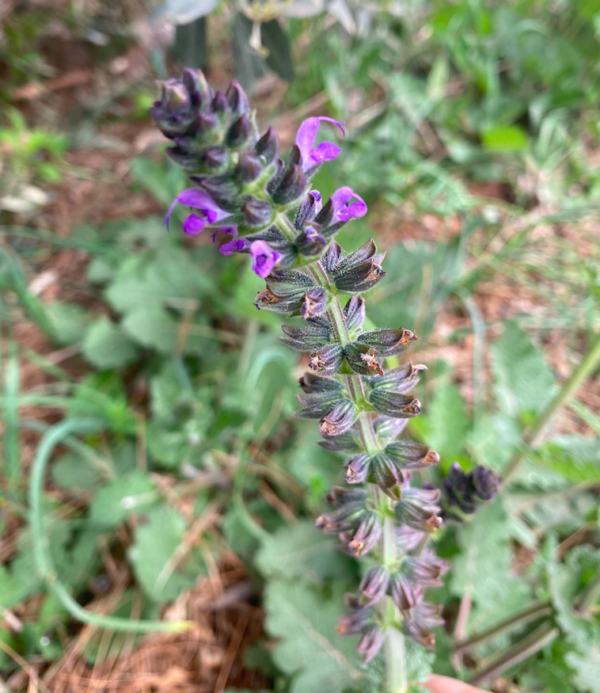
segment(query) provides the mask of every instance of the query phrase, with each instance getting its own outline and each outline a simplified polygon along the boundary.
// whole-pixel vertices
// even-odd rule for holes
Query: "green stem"
[[[553,416],[567,403],[600,362],[600,335],[598,335],[587,353],[579,365],[565,383],[558,394],[541,414],[533,426],[524,434],[522,445],[505,467],[502,473],[504,488],[508,487],[507,482],[514,477],[524,460],[528,449],[536,447]]]
[[[479,633],[464,641],[457,643],[454,649],[455,654],[467,651],[480,644],[495,637],[506,630],[515,628],[525,624],[533,620],[552,613],[552,607],[549,600],[543,600],[535,603],[515,613],[486,630]]]
[[[34,562],[39,576],[46,584],[48,589],[74,618],[89,625],[121,631],[140,633],[159,632],[175,632],[189,629],[191,622],[174,622],[135,620],[113,617],[106,617],[89,611],[77,603],[59,579],[50,555],[48,539],[44,536],[42,505],[42,497],[46,467],[54,448],[72,433],[96,432],[104,427],[103,423],[93,419],[65,420],[50,428],[43,437],[37,449],[32,468],[29,486],[29,519],[31,528]]]
[[[491,661],[476,673],[473,680],[473,684],[477,685],[523,661],[537,653],[558,636],[560,630],[549,621],[544,623],[522,640],[507,649]]]

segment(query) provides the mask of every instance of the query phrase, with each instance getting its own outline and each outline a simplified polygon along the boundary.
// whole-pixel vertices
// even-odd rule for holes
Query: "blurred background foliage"
[[[377,664],[366,671],[357,663],[353,644],[334,633],[344,591],[357,583],[359,567],[312,527],[329,485],[343,482],[338,459],[318,446],[313,425],[294,419],[296,380],[306,365],[277,342],[279,319],[252,305],[261,283],[241,257],[223,258],[205,238],[193,244],[163,226],[164,211],[187,181],[164,157],[164,145],[146,115],[155,93],[154,82],[186,64],[201,65],[222,89],[234,75],[252,92],[261,129],[274,122],[288,146],[302,118],[325,113],[347,122],[342,158],[319,173],[316,186],[325,196],[348,184],[369,202],[370,214],[342,230],[341,245],[353,250],[374,234],[387,251],[386,278],[368,297],[368,316],[374,326],[413,328],[422,339],[410,358],[430,366],[420,395],[425,415],[410,422],[409,435],[432,446],[442,457],[441,473],[426,480],[438,484],[452,463],[489,465],[507,478],[500,498],[464,526],[441,531],[437,549],[453,563],[443,594],[448,627],[439,630],[437,655],[408,652],[414,691],[431,670],[469,680],[483,670],[493,691],[600,692],[600,645],[598,611],[600,449],[598,151],[600,1],[596,0],[465,0],[218,2],[205,0],[40,2],[8,2],[1,10],[0,73],[0,307],[3,440],[0,495],[0,688],[10,691],[138,690],[143,677],[149,690],[218,691],[226,687],[299,693],[384,690]],[[170,628],[189,618],[192,630],[147,637],[122,631],[123,623],[154,619]],[[494,632],[495,624],[534,605],[534,616]]]

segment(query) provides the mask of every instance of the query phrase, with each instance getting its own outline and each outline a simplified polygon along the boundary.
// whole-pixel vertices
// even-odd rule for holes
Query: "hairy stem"
[[[578,366],[555,397],[541,414],[533,426],[523,435],[523,443],[521,447],[507,464],[502,474],[504,488],[508,487],[507,483],[517,472],[525,458],[527,450],[536,446],[552,418],[561,408],[565,406],[578,389],[600,362],[600,335],[597,335],[591,347]]]

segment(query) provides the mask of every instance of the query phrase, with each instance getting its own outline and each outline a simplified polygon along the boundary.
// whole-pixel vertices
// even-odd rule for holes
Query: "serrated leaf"
[[[600,693],[600,642],[597,641],[590,644],[585,653],[581,654],[574,652],[567,653],[565,660],[568,665],[575,671],[575,681],[582,691],[589,693]]]
[[[262,44],[269,52],[266,58],[267,65],[278,75],[283,79],[289,82],[293,81],[294,77],[294,69],[289,40],[278,21],[276,19],[263,23],[261,27],[261,40]]]
[[[554,438],[537,451],[534,458],[536,462],[559,474],[570,481],[577,483],[597,480],[600,475],[600,439],[573,435],[562,435]]]
[[[458,596],[470,595],[477,607],[475,617],[469,626],[475,629],[489,623],[523,607],[528,601],[528,590],[525,584],[511,575],[511,565],[512,557],[509,541],[511,530],[507,514],[499,497],[496,500],[479,510],[468,523],[458,529],[458,542],[462,550],[460,554],[453,558],[451,588],[453,593]]]
[[[503,334],[492,346],[492,368],[496,379],[495,386],[496,394],[501,405],[505,410],[515,416],[523,412],[539,412],[546,406],[552,397],[555,389],[555,378],[542,352],[535,347],[527,334],[516,323],[508,322],[505,327]]]
[[[200,575],[207,573],[204,564],[194,551],[188,552],[184,560],[178,560],[176,552],[184,539],[187,523],[181,514],[169,506],[162,506],[154,509],[148,513],[148,522],[136,528],[134,545],[127,552],[138,581],[149,598],[157,602],[167,602],[176,599],[183,591],[192,587]]]
[[[273,651],[274,662],[286,674],[293,676],[289,693],[314,693],[319,690],[331,693],[341,693],[363,677],[355,648],[355,638],[342,638],[336,631],[337,621],[343,610],[343,585],[336,584],[328,597],[318,590],[298,582],[272,581],[266,588],[264,603],[266,614],[265,626],[269,635],[280,640]]]
[[[122,322],[124,331],[144,347],[155,349],[164,354],[170,354],[173,350],[177,341],[178,323],[169,313],[158,305],[141,306],[128,314]]]
[[[264,540],[256,556],[255,564],[265,577],[294,578],[299,578],[318,585],[328,580],[348,578],[352,573],[352,562],[337,550],[336,542],[330,537],[317,530],[312,522],[304,521],[293,527],[284,527]]]
[[[466,413],[464,400],[457,387],[449,383],[436,390],[432,401],[426,409],[427,432],[425,437],[429,446],[440,454],[443,462],[447,466],[464,455],[464,444],[470,428],[470,421]]]
[[[141,513],[157,500],[156,486],[147,474],[138,469],[129,475],[118,479],[98,491],[90,506],[90,521],[109,527],[116,526],[125,520],[130,513]]]
[[[135,345],[120,327],[107,318],[101,318],[89,328],[83,340],[82,347],[83,353],[90,363],[100,369],[121,368],[134,361],[139,352]]]

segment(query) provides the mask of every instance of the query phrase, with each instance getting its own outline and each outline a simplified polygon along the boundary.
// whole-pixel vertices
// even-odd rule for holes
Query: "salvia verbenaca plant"
[[[316,519],[319,529],[339,537],[346,552],[369,561],[357,594],[347,596],[347,614],[340,619],[339,633],[360,636],[358,649],[367,663],[385,646],[388,691],[406,690],[402,633],[431,649],[435,642],[432,628],[443,623],[440,606],[424,600],[425,589],[439,586],[447,567],[428,544],[428,538],[442,525],[441,491],[435,488],[411,486],[411,472],[434,466],[440,458],[430,447],[399,438],[409,419],[421,413],[420,401],[411,394],[426,366],[409,363],[387,371],[384,359],[403,353],[417,338],[410,329],[399,328],[364,331],[366,293],[384,278],[383,257],[373,240],[346,255],[334,236],[349,221],[366,215],[367,204],[349,187],[341,187],[325,203],[310,183],[322,163],[336,159],[341,149],[329,141],[314,145],[322,123],[344,132],[343,124],[328,117],[313,117],[302,122],[287,161],[279,158],[278,136],[272,127],[260,138],[246,95],[235,81],[224,94],[211,89],[201,72],[185,69],[182,79],[162,83],[162,95],[150,112],[163,133],[174,143],[167,153],[186,171],[194,185],[180,193],[169,209],[166,222],[169,227],[172,210],[179,203],[192,211],[183,222],[184,233],[194,236],[208,226],[222,254],[249,253],[254,271],[266,281],[266,288],[256,296],[255,307],[302,319],[302,325],[283,324],[283,342],[293,349],[310,354],[309,370],[300,380],[300,417],[319,420],[320,444],[328,450],[345,453],[346,487],[334,487],[327,496],[334,509]],[[463,479],[456,470],[445,488],[445,514],[454,517],[452,507],[466,513],[495,492],[494,482],[479,471]]]

